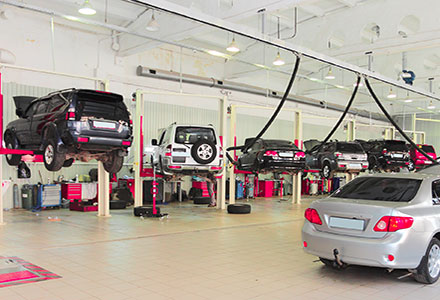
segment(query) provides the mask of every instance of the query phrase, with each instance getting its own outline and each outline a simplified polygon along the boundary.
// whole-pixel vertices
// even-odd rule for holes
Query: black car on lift
[[[57,171],[63,167],[70,167],[75,159],[86,161],[96,159],[103,162],[104,167],[107,172],[114,173],[118,172],[121,168],[128,149],[132,142],[132,127],[129,113],[121,95],[107,92],[83,89],[69,89],[54,92],[40,98],[20,96],[14,98],[18,119],[9,123],[4,134],[4,140],[7,148],[32,150],[36,154],[43,154],[44,164],[49,171]],[[21,159],[21,155],[7,155],[7,162],[11,165],[18,165]]]
[[[375,140],[363,141],[359,140],[363,146],[368,155],[369,169],[371,170],[400,171],[401,168],[408,168],[410,161],[409,149],[407,145],[404,141],[394,140]]]
[[[273,140],[259,138],[249,149],[238,158],[238,163],[237,170],[247,171],[255,173],[282,172],[297,173],[305,169],[305,156],[304,152],[291,142],[286,140]],[[249,138],[245,140],[245,146],[250,144],[255,138]]]
[[[325,178],[331,178],[335,172],[347,172],[356,173],[368,169],[367,155],[359,142],[346,142],[334,140],[326,143],[321,147],[321,142],[315,139],[311,140],[304,141],[304,145],[307,151],[306,160],[307,168],[310,169],[321,170],[321,175]]]

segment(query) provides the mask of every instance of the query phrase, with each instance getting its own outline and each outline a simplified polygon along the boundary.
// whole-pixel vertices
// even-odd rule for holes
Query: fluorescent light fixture
[[[394,93],[392,88],[390,88],[389,94],[387,96],[388,99],[393,99],[397,97],[396,93]]]
[[[254,64],[255,66],[261,68],[265,69],[269,69],[270,68],[266,66],[261,64]]]
[[[65,16],[66,19],[73,21],[79,21],[80,19],[74,16]]]
[[[230,56],[221,52],[214,50],[207,50],[207,53],[213,56],[226,58],[230,58]]]
[[[310,77],[309,80],[312,81],[319,81],[319,79],[312,77]]]
[[[273,65],[277,66],[281,66],[285,64],[285,61],[281,58],[280,53],[278,50],[277,55],[274,61],[273,60]]]
[[[146,27],[146,30],[153,32],[155,32],[159,30],[160,26],[158,22],[157,22],[155,18],[154,11],[153,11],[151,19],[148,23]]]
[[[413,99],[405,99],[404,102],[409,103],[413,102]]]
[[[428,107],[426,108],[431,109],[435,109],[435,106],[431,100],[430,103]]]
[[[226,50],[230,52],[235,53],[239,52],[240,50],[236,42],[235,41],[235,36],[232,40],[232,41],[226,49]]]
[[[345,89],[345,86],[340,85],[336,85],[334,86],[341,89]]]
[[[325,75],[325,79],[332,80],[336,78],[332,72],[332,71],[331,67],[330,67],[328,72],[326,76]]]
[[[92,6],[89,1],[90,0],[85,0],[84,2],[78,10],[79,13],[85,15],[95,15],[96,13],[96,11]]]

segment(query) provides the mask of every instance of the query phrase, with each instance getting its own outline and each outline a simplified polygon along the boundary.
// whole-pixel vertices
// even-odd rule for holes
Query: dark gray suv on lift
[[[321,142],[317,140],[309,140],[304,142],[304,145],[306,149],[306,166],[311,169],[321,170],[321,173],[324,178],[331,178],[335,172],[345,172],[356,173],[368,169],[368,164],[367,155],[359,142],[351,142],[331,141],[326,143],[320,148]]]
[[[94,159],[102,161],[106,172],[117,173],[122,167],[124,158],[127,154],[128,148],[132,142],[132,127],[129,113],[121,95],[107,92],[83,89],[69,89],[52,93],[41,98],[29,97],[14,97],[18,119],[9,123],[4,134],[4,140],[7,148],[32,150],[36,154],[43,154],[44,164],[49,171],[57,171],[63,167],[70,167],[75,159],[83,161]],[[21,159],[21,155],[7,155],[7,160],[10,165],[18,165]]]

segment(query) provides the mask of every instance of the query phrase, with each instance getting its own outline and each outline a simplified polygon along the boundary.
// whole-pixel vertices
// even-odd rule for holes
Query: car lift
[[[153,95],[157,96],[161,95],[170,96],[194,98],[204,98],[219,101],[219,121],[220,125],[219,136],[221,144],[224,150],[227,139],[226,134],[227,133],[226,124],[228,101],[228,97],[226,93],[221,96],[206,95],[165,92],[149,91],[137,90],[134,94],[134,101],[136,101],[136,113],[133,121],[134,125],[134,159],[135,181],[135,201],[134,207],[142,206],[143,193],[142,188],[142,177],[154,177],[156,172],[151,168],[144,168],[143,160],[144,142],[143,123],[144,105],[145,101],[148,101],[148,97]],[[223,160],[223,171],[221,176],[215,176],[218,179],[217,208],[222,209],[226,208],[225,192],[226,182],[225,169],[226,171],[226,157]],[[160,175],[156,175],[158,177],[163,177]]]
[[[109,182],[109,175],[105,170],[102,162],[98,162],[98,217],[110,217],[109,208],[110,210],[110,196],[108,192]],[[88,80],[93,80],[101,88],[105,91],[108,91],[108,81],[97,78],[73,75],[69,74],[37,69],[21,67],[10,65],[0,64],[0,68],[8,68],[42,73]],[[16,154],[27,155],[34,155],[34,151],[14,149],[3,148],[3,115],[4,109],[3,104],[4,100],[2,92],[2,74],[0,71],[0,155]],[[3,204],[3,185],[2,183],[0,194],[0,225],[4,225]],[[3,182],[2,178],[3,160],[0,158],[0,182]],[[35,155],[35,161],[41,161],[41,155]]]

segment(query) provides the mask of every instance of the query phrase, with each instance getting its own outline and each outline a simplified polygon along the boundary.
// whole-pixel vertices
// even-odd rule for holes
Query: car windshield
[[[400,141],[386,141],[385,144],[385,148],[390,151],[408,151],[408,149],[405,143],[406,142]]]
[[[82,117],[86,117],[101,118],[109,120],[119,121],[120,120],[128,122],[129,120],[129,114],[126,105],[124,104],[122,96],[116,94],[100,92],[86,91],[80,91],[77,95],[77,113]]]
[[[424,152],[429,153],[435,153],[435,151],[433,147],[434,146],[426,145],[422,145],[421,148]]]
[[[264,143],[267,148],[275,148],[279,147],[284,148],[289,148],[298,149],[292,142],[284,140],[264,140]]]
[[[336,150],[340,152],[351,153],[363,153],[364,151],[360,144],[352,143],[337,143],[337,148]]]
[[[421,184],[421,180],[415,179],[380,177],[358,177],[336,191],[332,196],[338,198],[347,198],[361,200],[374,200],[379,201],[402,202],[408,202],[412,200],[416,194]]]
[[[216,144],[216,138],[214,130],[212,128],[198,127],[185,127],[181,126],[176,128],[175,143],[184,144],[193,144],[199,140],[201,139],[205,139],[210,141]]]

